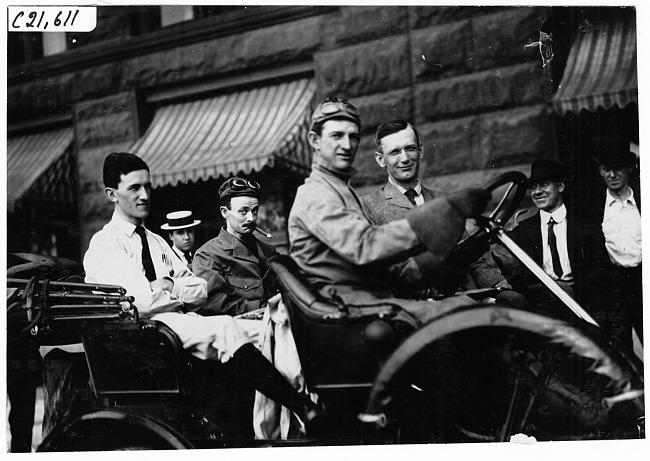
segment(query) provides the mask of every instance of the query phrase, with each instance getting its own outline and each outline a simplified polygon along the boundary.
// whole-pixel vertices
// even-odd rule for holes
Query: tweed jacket
[[[266,302],[275,289],[275,278],[265,262],[276,253],[275,249],[251,236],[251,241],[256,245],[258,255],[253,254],[240,240],[226,231],[224,226],[217,237],[205,243],[195,254],[192,266],[196,276],[206,280],[208,289],[208,300],[204,308],[198,312],[203,315],[210,315],[219,314],[236,315],[258,309]]]
[[[361,203],[365,213],[369,220],[374,224],[378,225],[404,218],[408,210],[414,206],[403,193],[401,193],[389,180],[383,187],[369,194],[360,197]],[[443,194],[435,192],[422,186],[422,192],[425,202],[432,200],[437,196],[442,196]]]
[[[474,277],[479,277],[486,280],[501,279],[497,269],[488,265],[478,265],[471,261],[479,258],[480,254],[478,251],[473,258],[470,254],[468,259],[463,258],[462,262],[453,255],[449,256],[448,263],[440,267],[440,273],[436,275],[436,280],[432,285],[439,291],[449,294],[454,292],[459,288],[463,290],[469,290],[478,287]],[[383,187],[360,198],[365,213],[370,221],[378,225],[404,218],[407,212],[415,206],[389,180]],[[422,186],[421,192],[426,203],[437,197],[444,197],[444,193],[432,190]]]
[[[315,158],[310,176],[298,190],[289,218],[288,226],[291,255],[313,285],[335,284],[360,287],[379,292],[388,292],[386,282],[390,266],[414,254],[423,253],[426,244],[429,251],[423,255],[437,261],[442,261],[462,232],[465,220],[451,205],[447,200],[441,198],[433,201],[421,213],[409,214],[417,229],[428,234],[421,241],[408,219],[402,219],[379,226],[373,226],[364,213],[357,195],[348,184],[350,177],[330,171]],[[410,278],[401,272],[402,280]]]

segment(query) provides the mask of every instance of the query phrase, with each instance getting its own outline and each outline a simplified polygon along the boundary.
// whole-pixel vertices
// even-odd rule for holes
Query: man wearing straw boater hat
[[[172,243],[172,252],[187,266],[191,269],[195,243],[195,227],[199,225],[202,221],[194,219],[191,211],[177,211],[166,214],[167,222],[160,227],[163,230],[169,231],[169,238]]]
[[[218,314],[238,315],[260,309],[275,292],[275,278],[267,265],[267,260],[277,252],[273,247],[255,238],[254,232],[259,230],[257,226],[260,184],[255,181],[236,176],[225,181],[219,189],[220,203],[220,211],[226,222],[217,237],[207,242],[196,252],[192,267],[195,274],[208,282],[208,300],[201,312],[203,315]]]

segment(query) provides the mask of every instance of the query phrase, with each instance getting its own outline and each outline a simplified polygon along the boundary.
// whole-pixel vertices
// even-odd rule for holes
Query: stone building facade
[[[10,64],[8,71],[8,133],[35,132],[44,127],[69,123],[75,133],[72,149],[76,163],[75,185],[78,203],[79,247],[69,257],[81,258],[91,236],[110,218],[110,206],[101,193],[101,164],[106,153],[130,150],[147,131],[160,101],[178,101],[252,87],[299,76],[314,81],[314,101],[330,95],[348,98],[360,108],[363,123],[362,140],[355,165],[359,173],[354,184],[362,193],[385,181],[384,172],[375,164],[373,135],[378,123],[396,118],[412,121],[420,130],[425,148],[421,172],[425,185],[450,191],[481,184],[504,171],[518,169],[527,173],[530,162],[539,157],[556,157],[553,118],[547,105],[554,92],[548,69],[543,67],[537,47],[528,45],[538,41],[540,28],[551,11],[546,7],[367,6],[310,7],[306,6],[244,7],[195,15],[195,19],[164,27],[154,21],[161,7],[98,7],[97,29],[85,35],[77,34],[69,51],[41,59]],[[227,175],[183,181],[154,188],[152,224],[154,231],[164,218],[164,213],[182,206],[193,210],[207,222],[199,241],[214,236],[221,221],[214,192]],[[308,169],[291,169],[272,163],[247,173],[263,183],[269,194],[262,199],[261,224],[282,236],[295,189],[308,173]]]

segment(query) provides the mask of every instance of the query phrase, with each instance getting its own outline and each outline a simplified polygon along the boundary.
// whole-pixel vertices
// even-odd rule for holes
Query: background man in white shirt
[[[617,303],[621,315],[631,318],[632,325],[639,339],[643,344],[642,259],[641,196],[638,190],[632,190],[639,184],[636,167],[638,160],[635,154],[629,150],[629,142],[619,136],[610,138],[594,140],[593,156],[607,189],[599,204],[603,209],[599,215],[602,219],[602,236],[608,259],[603,264],[610,264],[607,283],[616,293],[612,297]],[[630,335],[626,334],[622,341],[627,344]]]

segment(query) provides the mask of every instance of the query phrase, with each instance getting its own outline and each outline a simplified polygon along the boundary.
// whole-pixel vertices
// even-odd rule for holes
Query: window
[[[67,49],[67,38],[65,32],[42,32],[43,56],[49,56],[63,52]]]
[[[173,6],[161,6],[161,27],[165,27],[171,25],[188,21],[194,19],[194,7],[185,5],[181,6]]]

